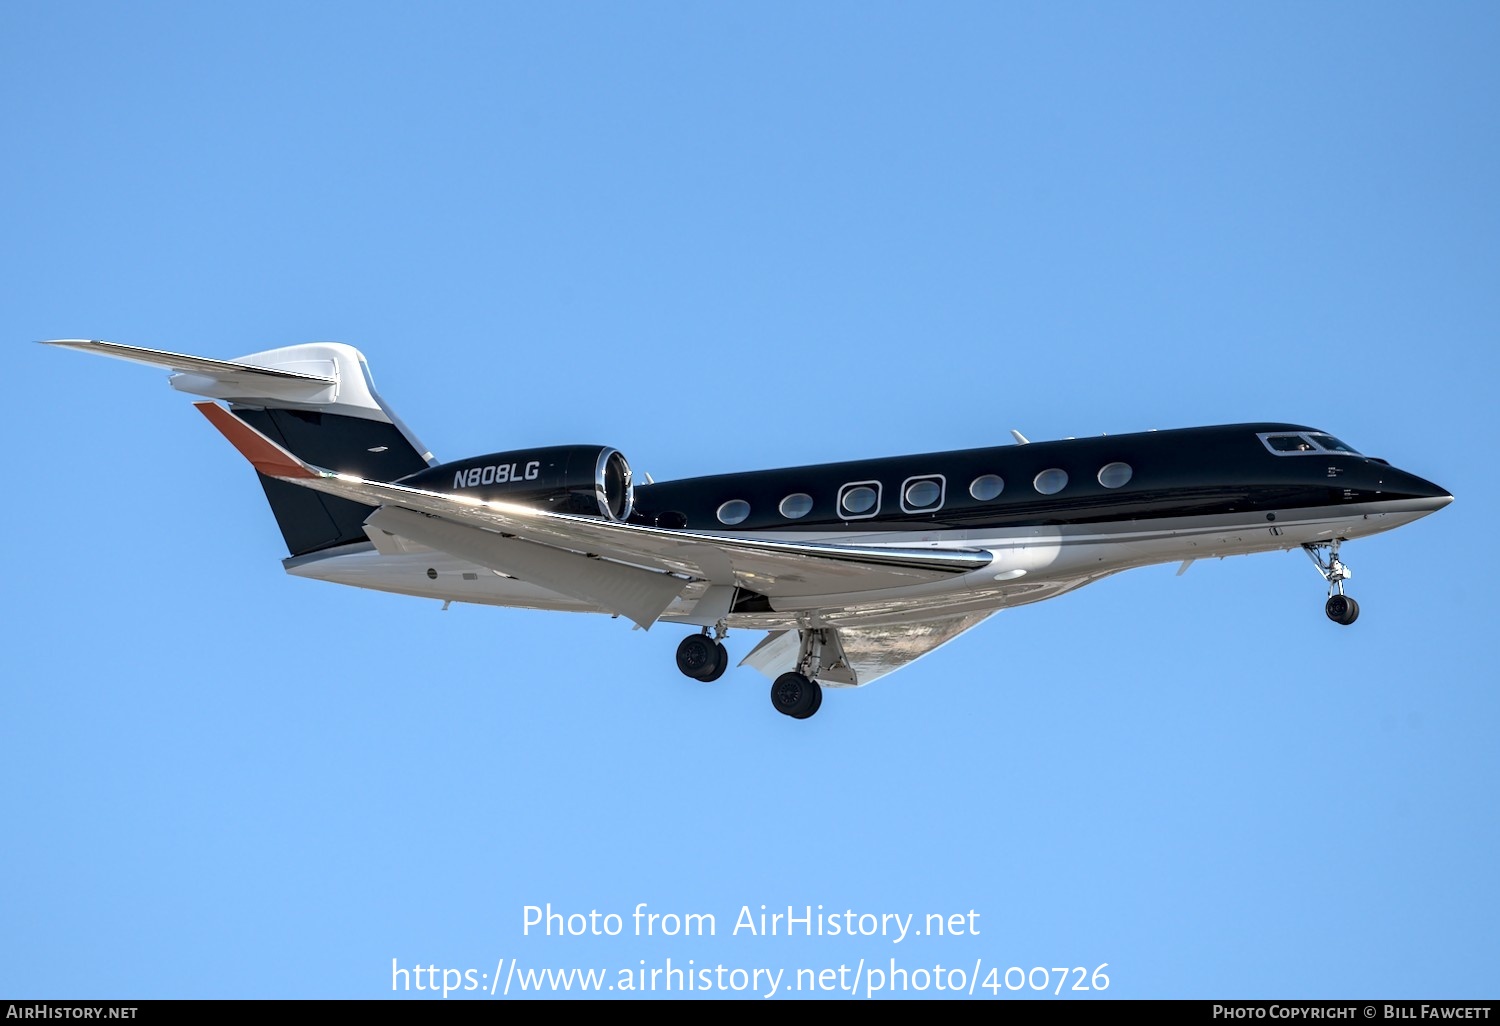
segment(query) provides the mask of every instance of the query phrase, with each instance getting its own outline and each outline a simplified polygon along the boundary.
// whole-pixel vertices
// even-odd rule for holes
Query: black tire
[[[1330,597],[1325,606],[1325,613],[1333,621],[1347,626],[1355,622],[1359,614],[1359,607],[1357,602],[1353,599],[1341,594],[1337,594]]]
[[[712,639],[702,634],[688,635],[679,645],[676,654],[677,667],[685,676],[702,680],[704,674],[713,672],[718,666],[721,659],[722,646],[717,645]]]
[[[818,686],[800,673],[790,672],[778,676],[771,686],[771,700],[774,708],[782,714],[796,718],[805,718],[810,715],[815,703],[818,699]]]
[[[729,664],[729,656],[725,647],[721,642],[715,642],[718,659],[713,670],[696,678],[705,683],[710,683],[719,679],[727,669]]]
[[[814,695],[814,699],[810,708],[806,711],[793,717],[799,719],[805,719],[809,718],[817,713],[821,706],[823,697],[823,687],[814,681],[812,684]]]

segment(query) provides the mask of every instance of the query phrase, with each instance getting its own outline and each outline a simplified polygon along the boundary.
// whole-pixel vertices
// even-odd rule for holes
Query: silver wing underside
[[[905,666],[940,647],[988,618],[995,610],[988,610],[931,621],[880,626],[830,628],[825,630],[825,664],[816,674],[816,679],[828,686],[851,687],[864,685]],[[798,659],[802,649],[802,630],[784,630],[772,632],[741,661],[740,666],[748,666],[773,679],[783,673],[798,669]]]

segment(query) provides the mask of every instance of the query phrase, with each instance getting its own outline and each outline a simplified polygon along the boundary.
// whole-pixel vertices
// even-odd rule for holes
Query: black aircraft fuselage
[[[1318,429],[1283,423],[1249,423],[1061,440],[706,476],[635,486],[631,523],[697,531],[838,534],[1074,525],[1261,511],[1273,519],[1278,511],[1329,507],[1379,500],[1444,498],[1444,488],[1342,445],[1337,449],[1320,446],[1316,439],[1336,440]],[[530,484],[526,481],[454,488],[447,466],[405,480],[501,500]],[[530,466],[512,454],[501,454],[514,468]],[[465,463],[478,466],[499,457],[478,457]],[[596,447],[578,447],[593,457]],[[870,505],[850,504],[851,496]]]

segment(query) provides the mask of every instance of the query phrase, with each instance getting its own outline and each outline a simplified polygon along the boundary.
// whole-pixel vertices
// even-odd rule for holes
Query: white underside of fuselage
[[[775,533],[774,538],[903,548],[986,549],[995,557],[989,566],[938,582],[884,591],[771,599],[773,611],[729,615],[730,628],[770,630],[797,627],[853,627],[925,622],[968,613],[997,610],[1053,597],[1122,570],[1161,563],[1292,549],[1305,544],[1360,538],[1408,524],[1444,505],[1430,500],[1397,500],[1278,512],[1273,522],[1265,512],[1122,521],[1073,526],[951,530],[927,532]],[[284,560],[287,572],[300,577],[445,601],[558,611],[608,613],[602,609],[428,548],[386,555],[363,545]],[[691,623],[707,584],[688,583],[683,594],[662,615],[661,620]]]

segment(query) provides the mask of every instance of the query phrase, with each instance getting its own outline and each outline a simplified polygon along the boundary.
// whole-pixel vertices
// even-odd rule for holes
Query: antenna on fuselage
[[[1030,444],[1028,439],[1018,430],[1012,428],[1010,432],[1014,438],[1017,444]]]

